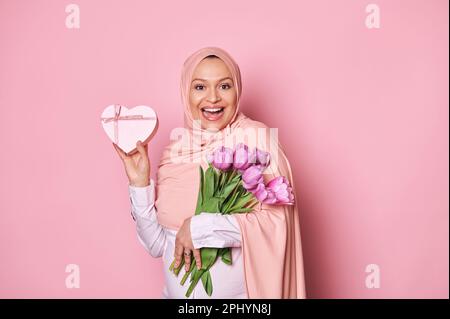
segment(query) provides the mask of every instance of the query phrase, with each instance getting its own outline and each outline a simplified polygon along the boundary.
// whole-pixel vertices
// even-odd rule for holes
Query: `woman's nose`
[[[211,92],[208,96],[208,100],[209,102],[214,103],[220,100],[221,99],[219,94],[215,91],[217,90],[211,90]]]

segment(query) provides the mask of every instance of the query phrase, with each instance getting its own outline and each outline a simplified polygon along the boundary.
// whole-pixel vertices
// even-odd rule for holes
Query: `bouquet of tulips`
[[[200,165],[200,184],[195,215],[202,213],[218,213],[225,214],[246,213],[252,211],[253,207],[259,202],[271,204],[293,204],[294,198],[289,182],[285,177],[276,177],[264,185],[262,173],[268,166],[270,162],[270,154],[256,148],[250,151],[247,145],[241,143],[236,146],[234,150],[223,146],[208,155],[207,159],[209,166],[205,172]],[[183,286],[189,275],[191,283],[186,294],[188,298],[201,278],[206,293],[211,296],[213,288],[211,276],[209,270],[219,257],[225,264],[232,265],[231,248],[215,248],[205,247],[200,249],[201,259],[201,269],[195,268],[195,259],[192,259],[190,267],[181,280]],[[184,259],[181,259],[180,265],[174,269],[175,259],[169,268],[177,276],[184,264]]]

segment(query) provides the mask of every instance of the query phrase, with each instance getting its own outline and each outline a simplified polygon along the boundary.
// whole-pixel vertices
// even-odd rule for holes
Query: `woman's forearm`
[[[162,256],[166,242],[166,234],[164,229],[158,222],[156,215],[156,209],[154,205],[154,181],[151,179],[149,186],[139,187],[129,184],[129,191],[131,203],[131,212],[136,224],[138,239],[148,252],[154,257],[158,257]],[[211,247],[217,248],[232,247],[241,247],[241,234],[239,225],[236,219],[231,215],[223,215],[219,213],[202,213],[192,217],[190,229],[194,248]]]
[[[155,206],[154,205],[154,182],[152,179],[149,185],[144,187],[129,185],[129,191],[131,203],[131,212],[133,217],[136,222],[137,235],[139,240],[146,250],[154,257],[162,257],[166,240],[166,236],[164,228],[158,223]]]

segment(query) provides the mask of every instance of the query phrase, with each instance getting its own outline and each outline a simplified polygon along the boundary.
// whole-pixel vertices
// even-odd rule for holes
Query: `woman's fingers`
[[[178,268],[179,264],[180,266],[182,255],[183,255],[184,247],[182,245],[178,244],[176,244],[175,251],[175,268]]]
[[[127,157],[126,153],[122,150],[114,143],[113,144],[113,145],[116,151],[122,160],[125,160]]]
[[[175,249],[174,255],[175,257],[175,263],[173,267],[178,268],[180,264],[183,257],[184,256],[185,265],[185,269],[187,272],[190,268],[191,262],[192,252],[189,248],[185,247],[184,247],[180,244],[176,244]],[[193,252],[193,256],[194,256],[197,268],[200,269],[201,267],[201,257],[200,250],[198,249],[194,249]],[[186,253],[189,252],[189,254]]]
[[[138,141],[136,144],[137,149],[142,157],[145,158],[149,157],[148,156],[147,151],[147,144],[144,148],[144,146],[141,141]]]
[[[191,251],[187,248],[185,248],[184,251],[185,266],[185,270],[188,271],[189,271],[191,264]]]
[[[200,269],[201,267],[201,257],[200,250],[198,249],[194,249],[193,253],[194,255],[194,257],[196,261],[197,268]]]

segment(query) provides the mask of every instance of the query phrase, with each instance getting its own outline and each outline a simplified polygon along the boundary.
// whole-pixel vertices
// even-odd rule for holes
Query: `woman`
[[[183,257],[186,265],[191,265],[191,258],[195,258],[197,267],[201,267],[199,248],[205,247],[232,247],[232,266],[217,261],[210,270],[213,286],[212,298],[306,298],[304,283],[303,263],[297,205],[278,206],[260,203],[251,213],[227,215],[204,213],[194,216],[199,186],[199,165],[206,169],[207,165],[206,156],[221,145],[231,146],[244,141],[251,148],[255,146],[270,153],[272,160],[264,175],[265,182],[275,176],[286,176],[295,193],[290,166],[278,142],[265,124],[252,120],[238,110],[242,87],[239,67],[227,52],[217,47],[206,47],[192,54],[184,63],[182,72],[181,89],[185,118],[185,129],[181,138],[170,143],[165,149],[158,167],[156,184],[150,177],[150,166],[147,147],[137,142],[138,153],[128,156],[114,144],[116,150],[123,161],[129,181],[129,190],[132,207],[132,213],[137,225],[138,238],[150,254],[155,257],[163,256],[166,283],[163,294],[164,298],[184,298],[188,285],[180,286],[181,272],[178,278],[168,269],[175,256],[177,268]],[[209,298],[202,285],[198,284],[189,298]]]

